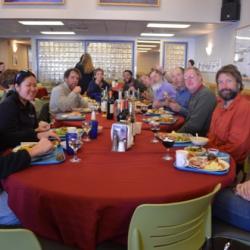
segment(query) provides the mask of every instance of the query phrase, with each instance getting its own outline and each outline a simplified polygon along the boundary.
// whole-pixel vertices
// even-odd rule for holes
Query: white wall
[[[195,62],[207,62],[211,61],[220,60],[222,65],[233,63],[234,56],[235,40],[235,36],[238,29],[247,25],[250,25],[250,14],[249,16],[250,8],[250,0],[241,0],[241,21],[232,24],[226,27],[204,36],[200,36],[195,39]],[[205,73],[204,71],[203,75],[206,81],[211,82],[215,82],[215,73]],[[213,44],[213,50],[211,56],[206,55],[206,48],[210,42]]]
[[[98,6],[97,4],[97,0],[66,0],[64,6],[35,6],[37,5],[30,6],[18,6],[0,5],[0,18],[50,18],[54,19],[58,18],[71,19],[100,19],[123,20],[151,20],[172,21],[215,22],[219,22],[220,14],[221,0],[160,0],[161,4],[159,8],[144,7]]]

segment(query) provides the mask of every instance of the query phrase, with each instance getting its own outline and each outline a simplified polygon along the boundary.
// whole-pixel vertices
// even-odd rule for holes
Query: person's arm
[[[179,132],[186,133],[190,133],[194,134],[202,130],[208,120],[209,116],[212,116],[212,113],[216,105],[216,97],[211,94],[203,94],[197,99],[195,104],[193,105],[192,110],[189,110],[189,115],[188,119],[184,124],[178,131]]]
[[[17,145],[22,141],[38,141],[37,134],[33,128],[29,128],[20,130],[18,126],[19,122],[18,118],[19,116],[16,106],[12,105],[8,103],[5,102],[0,105],[0,127],[1,139],[7,148],[8,147],[13,147]]]
[[[6,156],[1,156],[0,159],[0,179],[4,179],[5,178],[11,174],[24,169],[30,166],[31,158],[30,154],[25,150],[21,150],[15,153],[12,153]]]
[[[31,157],[35,157],[50,151],[53,147],[53,144],[47,139],[43,138],[32,148],[29,151],[25,150],[21,150],[15,153],[11,153],[5,156],[1,156],[0,159],[0,179],[3,179],[7,177],[11,174],[19,171],[29,167],[31,162]]]

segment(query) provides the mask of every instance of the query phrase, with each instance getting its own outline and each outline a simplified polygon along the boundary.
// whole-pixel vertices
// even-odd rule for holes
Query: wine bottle
[[[107,111],[107,89],[103,91],[103,93],[101,101],[101,111],[102,113],[106,113]]]
[[[114,100],[112,95],[112,91],[110,91],[109,94],[109,96],[107,104],[107,119],[109,120],[113,120],[114,114]]]
[[[117,116],[117,121],[126,121],[127,119],[127,115],[125,110],[124,109],[124,100],[121,100],[120,103],[120,108],[119,112]]]

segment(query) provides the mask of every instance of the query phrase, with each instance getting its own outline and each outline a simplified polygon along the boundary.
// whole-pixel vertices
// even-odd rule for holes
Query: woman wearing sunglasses
[[[4,148],[17,146],[20,142],[31,141],[37,141],[42,138],[54,137],[59,140],[58,136],[54,132],[49,130],[50,128],[49,124],[44,122],[38,123],[34,106],[31,102],[35,98],[37,91],[36,80],[36,76],[30,71],[20,71],[15,78],[15,88],[13,92],[0,104],[0,127],[1,143],[0,147]]]

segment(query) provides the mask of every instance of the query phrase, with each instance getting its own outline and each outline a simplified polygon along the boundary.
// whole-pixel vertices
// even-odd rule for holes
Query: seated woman
[[[28,71],[20,71],[15,78],[15,89],[0,105],[0,128],[1,142],[0,149],[4,149],[8,147],[13,147],[17,146],[20,142],[27,141],[37,141],[42,138],[54,137],[59,140],[59,138],[54,132],[49,130],[50,128],[49,124],[45,122],[40,122],[38,125],[35,109],[31,102],[35,97],[37,91],[36,84],[36,77],[32,72]]]
[[[5,156],[0,156],[0,180],[1,180],[7,177],[11,174],[19,171],[29,167],[32,157],[38,156],[51,150],[53,146],[51,142],[45,138],[42,138],[33,148],[28,151],[26,150],[21,150],[15,153],[10,154]],[[17,219],[15,215],[12,211],[8,206],[8,194],[0,189],[0,225],[15,225],[20,224],[19,220]]]
[[[94,78],[89,84],[89,86],[87,90],[87,94],[90,98],[94,99],[98,102],[101,102],[101,95],[103,90],[108,89],[109,91],[110,86],[104,79],[104,73],[103,69],[99,68],[97,68],[94,72]]]

